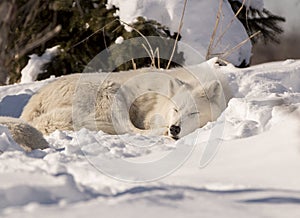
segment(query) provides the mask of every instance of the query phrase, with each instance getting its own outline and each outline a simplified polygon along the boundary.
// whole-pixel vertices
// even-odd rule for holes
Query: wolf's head
[[[169,112],[167,120],[168,120],[168,135],[176,139],[180,138],[192,132],[196,129],[204,126],[207,122],[215,120],[221,113],[224,108],[226,108],[220,105],[225,103],[225,100],[222,100],[222,89],[221,85],[218,81],[214,80],[205,84],[196,86],[185,84],[177,91],[170,101],[164,106],[169,108],[168,109]]]

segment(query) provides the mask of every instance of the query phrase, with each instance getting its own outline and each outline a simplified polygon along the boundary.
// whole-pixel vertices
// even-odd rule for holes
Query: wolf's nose
[[[176,136],[180,133],[181,129],[180,127],[175,125],[171,125],[170,130],[170,132],[172,136]]]

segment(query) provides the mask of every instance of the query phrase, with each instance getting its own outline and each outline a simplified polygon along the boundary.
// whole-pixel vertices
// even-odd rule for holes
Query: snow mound
[[[54,46],[54,47],[46,49],[45,53],[41,56],[39,56],[35,54],[33,54],[29,56],[30,58],[26,66],[22,69],[21,74],[22,75],[21,79],[21,83],[28,83],[36,81],[37,78],[39,74],[43,73],[43,66],[48,63],[51,62],[52,58],[58,54],[59,52],[59,46]]]
[[[241,138],[252,136],[268,130],[283,120],[285,116],[290,114],[299,109],[300,101],[300,70],[299,61],[288,60],[284,62],[265,64],[243,69],[237,69],[233,70],[229,68],[223,70],[227,71],[231,87],[235,87],[235,97],[229,103],[229,105],[225,112],[227,124],[228,132],[226,137]]]
[[[183,27],[181,33],[182,37],[181,41],[199,52],[205,58],[210,42],[210,39],[215,26],[220,0],[213,0],[209,1],[205,0],[189,0],[186,8]],[[135,21],[137,17],[142,16],[149,20],[153,19],[170,28],[173,33],[178,31],[181,17],[184,6],[184,0],[167,0],[163,1],[159,0],[108,0],[107,7],[110,8],[113,4],[120,9],[117,14],[121,20],[127,23],[131,23]],[[248,36],[245,29],[239,20],[235,18],[235,16],[228,1],[223,1],[222,14],[219,23],[219,27],[217,31],[214,43],[212,47],[211,54],[224,54],[248,38]],[[250,60],[252,47],[250,40],[243,45],[229,54],[222,57],[237,66],[241,65],[244,61],[244,64],[249,64]],[[258,0],[251,3],[251,6],[258,6]],[[132,30],[128,26],[127,30]]]

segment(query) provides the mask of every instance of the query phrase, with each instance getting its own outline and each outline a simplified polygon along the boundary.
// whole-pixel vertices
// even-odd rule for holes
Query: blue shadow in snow
[[[13,117],[17,118],[21,116],[23,109],[28,102],[31,97],[31,95],[27,94],[20,94],[18,95],[9,95],[3,98],[1,102],[0,103],[0,116],[6,116]]]
[[[141,186],[137,186],[127,190],[117,193],[113,195],[108,195],[105,197],[117,197],[125,195],[135,195],[143,193],[150,193],[158,191],[162,191],[162,193],[167,193],[172,190],[177,190],[188,191],[198,193],[209,193],[219,195],[219,194],[224,195],[235,195],[239,196],[240,194],[255,193],[265,193],[267,196],[261,198],[245,199],[247,200],[238,201],[236,202],[243,203],[248,203],[271,204],[300,204],[300,198],[283,196],[278,196],[278,192],[286,194],[290,193],[293,194],[299,194],[299,191],[279,189],[269,189],[251,188],[243,189],[221,190],[211,190],[204,188],[199,188],[187,186],[144,186],[146,187]],[[182,195],[178,196],[172,196],[171,197],[165,196],[168,198],[174,200],[178,200],[184,198]],[[274,195],[277,193],[277,196]]]
[[[240,201],[243,203],[256,203],[273,204],[300,204],[300,198],[288,197],[269,197],[265,198],[249,199],[248,200]]]

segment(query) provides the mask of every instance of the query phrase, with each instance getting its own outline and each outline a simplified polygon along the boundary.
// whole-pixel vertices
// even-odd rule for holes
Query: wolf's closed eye
[[[198,112],[194,112],[189,114],[188,115],[188,116],[192,116],[200,113]]]
[[[182,117],[181,120],[182,121],[188,118],[190,118],[200,113],[198,112],[194,112],[190,113]]]

